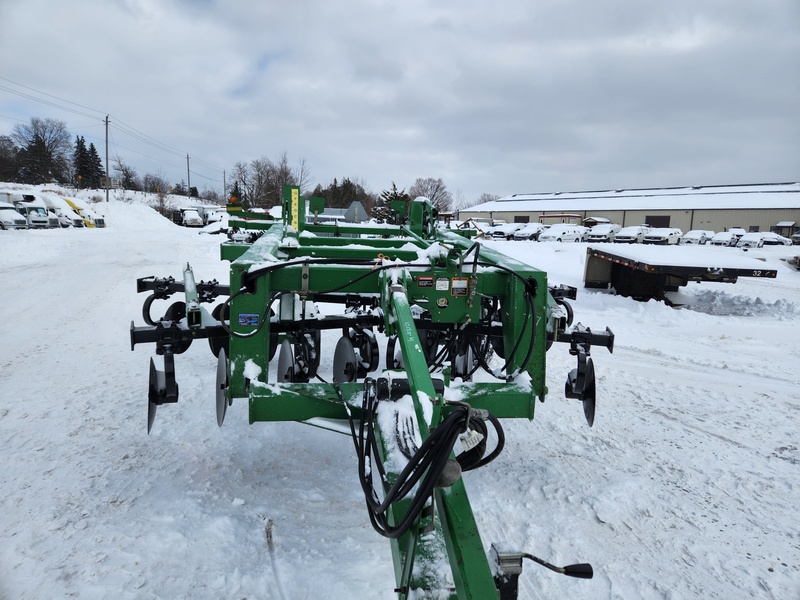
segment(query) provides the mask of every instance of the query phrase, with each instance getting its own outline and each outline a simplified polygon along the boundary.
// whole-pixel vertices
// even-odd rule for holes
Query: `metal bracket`
[[[490,549],[490,559],[495,567],[493,568],[495,584],[499,594],[499,600],[517,600],[518,594],[518,580],[523,570],[522,563],[522,553],[509,551],[500,549],[493,543]]]

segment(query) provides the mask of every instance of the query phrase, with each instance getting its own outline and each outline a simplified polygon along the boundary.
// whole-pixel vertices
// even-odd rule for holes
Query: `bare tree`
[[[274,166],[268,158],[262,157],[251,161],[248,168],[248,196],[251,206],[255,207],[268,208],[272,206],[270,195],[271,191],[271,181],[273,177]]]
[[[415,182],[409,189],[408,194],[413,199],[420,196],[428,198],[435,207],[441,212],[448,212],[452,209],[453,201],[452,195],[447,189],[441,178],[437,179],[431,178],[417,178]]]
[[[121,157],[118,155],[113,158],[113,168],[119,175],[121,179],[122,188],[127,190],[140,191],[142,186],[139,177],[134,168],[126,164]]]
[[[489,193],[483,192],[479,197],[476,204],[480,204],[497,200],[500,198],[500,195]]]
[[[204,187],[203,191],[199,195],[201,199],[213,202],[213,203],[222,205],[224,202],[222,197],[218,190]]]
[[[66,181],[68,176],[69,158],[71,150],[71,137],[64,122],[55,119],[32,117],[29,124],[18,124],[13,126],[12,138],[21,148],[20,156],[21,168],[26,183],[43,183],[53,180]]]
[[[250,207],[250,193],[251,191],[249,187],[250,171],[248,166],[246,163],[239,161],[234,166],[232,173],[234,183],[238,183],[238,188],[241,196],[239,199],[243,206]]]
[[[477,199],[473,201],[469,201],[461,202],[457,205],[457,210],[464,210],[471,207],[488,202],[494,201],[500,198],[501,196],[496,194],[488,193],[482,193]]]
[[[296,185],[300,187],[302,193],[306,192],[311,180],[311,170],[305,158],[301,158],[298,166],[295,172],[297,177],[297,181]]]
[[[267,199],[271,206],[280,205],[282,198],[283,187],[289,185],[299,186],[302,192],[303,185],[300,179],[299,173],[289,165],[287,153],[283,152],[276,163],[271,163],[268,172],[268,180]],[[309,176],[307,166],[304,159],[301,162],[301,168],[306,170],[305,176]]]
[[[466,198],[464,192],[459,187],[454,194],[453,207],[454,210],[457,210],[463,207],[467,203]]]
[[[167,192],[169,189],[169,185],[167,177],[160,168],[155,174],[149,173],[144,175],[143,180],[143,191],[152,193]]]
[[[310,170],[305,159],[301,159],[297,169],[291,167],[286,152],[283,152],[276,161],[263,157],[251,160],[249,164],[237,162],[233,170],[233,180],[239,184],[239,188],[244,196],[243,201],[250,207],[269,208],[281,204],[283,187],[287,185],[295,185],[300,187],[301,191],[307,186],[310,179]]]

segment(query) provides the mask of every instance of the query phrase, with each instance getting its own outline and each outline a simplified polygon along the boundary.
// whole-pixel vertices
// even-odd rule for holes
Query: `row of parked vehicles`
[[[64,197],[55,191],[25,192],[10,190],[0,190],[0,230],[41,229],[97,227],[101,228],[105,227],[105,219],[93,211],[87,203],[81,199]]]
[[[212,207],[199,205],[187,208],[175,209],[172,212],[172,221],[177,224],[186,227],[202,227],[210,223],[220,221],[226,212],[225,208],[217,207]]]
[[[754,248],[769,245],[785,245],[800,244],[800,233],[795,234],[791,239],[772,232],[747,232],[739,228],[733,228],[725,232],[715,232],[708,230],[692,230],[684,234],[680,228],[654,228],[644,225],[622,227],[618,224],[603,223],[590,227],[571,224],[545,225],[534,221],[534,223],[506,223],[494,226],[485,232],[486,236],[496,240],[519,240],[563,242],[622,243],[630,244],[637,243],[663,245],[708,245],[749,248]]]

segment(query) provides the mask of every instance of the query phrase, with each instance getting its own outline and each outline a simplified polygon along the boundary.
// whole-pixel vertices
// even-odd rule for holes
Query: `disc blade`
[[[149,435],[150,432],[155,419],[157,407],[155,400],[158,394],[158,373],[153,360],[151,357],[150,361],[148,399],[147,424],[147,434]]]
[[[397,336],[388,337],[386,353],[386,369],[400,369],[404,368],[402,353],[397,342]]]
[[[592,359],[587,360],[586,374],[584,382],[583,395],[582,403],[585,417],[590,428],[592,427],[595,419],[596,399],[595,373]]]
[[[357,366],[354,348],[352,343],[348,337],[341,337],[336,347],[333,359],[333,379],[335,382],[342,383],[352,382],[356,380],[357,370]]]
[[[226,353],[224,348],[220,348],[218,359],[216,383],[216,413],[218,425],[221,427],[224,421],[228,404],[228,401],[226,393],[229,383],[228,363]]]
[[[366,358],[369,365],[367,371],[370,373],[378,369],[380,356],[378,343],[375,334],[369,330],[364,330],[363,332],[365,336],[366,342],[364,346],[364,350],[361,356]]]
[[[277,380],[280,383],[289,383],[294,381],[294,354],[292,345],[287,338],[281,344],[278,363]]]
[[[157,405],[152,402],[148,402],[147,430],[147,434],[149,435],[156,416]]]

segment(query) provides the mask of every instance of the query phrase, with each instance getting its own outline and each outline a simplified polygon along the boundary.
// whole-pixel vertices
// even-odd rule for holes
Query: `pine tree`
[[[19,173],[19,182],[37,185],[54,181],[62,181],[68,165],[63,161],[48,148],[46,140],[40,134],[35,134],[31,140],[18,154],[20,168]]]
[[[242,203],[242,197],[238,181],[235,181],[230,191],[229,198],[229,202],[234,203]]]
[[[100,188],[102,183],[102,178],[106,177],[105,169],[103,168],[102,161],[93,143],[90,143],[88,154],[88,171],[87,173],[88,187],[95,188]]]
[[[73,184],[80,188],[87,188],[90,184],[89,178],[90,170],[89,155],[85,143],[85,139],[81,136],[76,136],[75,148],[73,154],[73,175],[74,179]]]
[[[361,184],[345,177],[340,184],[336,177],[328,187],[324,188],[318,185],[315,189],[312,195],[316,197],[321,197],[325,199],[325,206],[329,208],[348,208],[354,201],[359,201],[369,213],[372,208],[375,199],[367,192]]]
[[[391,223],[397,220],[395,213],[392,210],[392,203],[396,201],[401,201],[405,203],[406,207],[405,213],[407,213],[407,206],[410,199],[408,194],[405,193],[405,189],[398,191],[396,184],[393,181],[391,190],[385,190],[381,193],[380,198],[373,212],[373,217],[380,222],[384,222]]]
[[[185,181],[181,180],[180,182],[175,184],[172,188],[172,194],[176,195],[187,196],[188,192]]]

